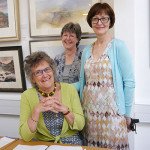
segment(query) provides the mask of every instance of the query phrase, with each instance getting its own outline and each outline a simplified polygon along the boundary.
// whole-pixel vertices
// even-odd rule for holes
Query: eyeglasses
[[[105,17],[99,18],[93,17],[95,18],[91,18],[93,19],[91,20],[93,24],[97,24],[99,21],[99,19],[102,23],[106,24],[110,19],[109,17]]]
[[[51,67],[46,67],[46,68],[42,70],[38,70],[33,73],[33,75],[37,77],[43,75],[43,72],[48,73],[50,73],[52,71]]]

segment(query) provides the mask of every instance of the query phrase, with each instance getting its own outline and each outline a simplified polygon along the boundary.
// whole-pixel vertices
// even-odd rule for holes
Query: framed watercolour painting
[[[20,33],[19,28],[20,30],[19,23],[19,13],[18,9],[19,9],[18,7],[19,3],[18,5],[18,0],[0,0],[0,41],[10,41],[19,40]]]
[[[47,41],[43,40],[45,41],[30,41],[29,43],[30,47],[30,51],[31,53],[37,51],[43,51],[47,53],[50,57],[54,59],[54,57],[58,54],[62,53],[64,51],[63,48],[62,44],[60,40],[50,40],[52,41],[45,40]]]
[[[20,46],[15,46],[11,47],[0,47],[0,54],[1,52],[0,59],[0,92],[22,92],[26,89],[25,78],[24,72],[23,69],[23,64],[22,47]]]
[[[29,0],[30,18],[30,33],[31,37],[35,37],[40,36],[40,37],[45,36],[56,36],[60,35],[61,30],[64,25],[69,22],[77,22],[81,25],[83,34],[84,33],[92,33],[92,30],[88,25],[86,21],[86,17],[88,12],[90,8],[94,3],[99,2],[99,0],[53,0]]]
[[[64,50],[64,48],[63,48],[61,40],[50,41],[46,40],[48,41],[30,41],[30,51],[31,53],[37,51],[43,51],[47,53],[50,57],[54,59],[56,55],[61,54]],[[84,38],[86,39],[81,39],[79,47],[79,49],[84,49],[85,46],[90,44],[91,43],[92,43],[97,39],[93,38]]]

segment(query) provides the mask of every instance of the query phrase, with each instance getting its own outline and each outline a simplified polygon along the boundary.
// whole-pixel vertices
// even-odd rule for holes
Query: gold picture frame
[[[62,28],[66,23],[71,22],[77,22],[81,25],[83,34],[93,33],[92,29],[89,27],[86,21],[86,16],[90,8],[94,3],[99,2],[99,0],[52,0],[29,0],[29,4],[30,18],[29,23],[30,21],[30,36],[33,37],[46,37],[55,36],[53,37],[59,36]]]
[[[0,42],[7,41],[15,41],[20,39],[20,29],[19,24],[20,26],[19,19],[19,1],[17,0],[1,0],[0,3]]]

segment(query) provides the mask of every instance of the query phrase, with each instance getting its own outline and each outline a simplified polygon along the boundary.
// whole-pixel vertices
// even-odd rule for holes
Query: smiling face
[[[53,71],[52,69],[46,61],[41,61],[37,66],[32,68],[31,71],[32,69],[32,82],[36,84],[38,88],[42,90],[43,91],[47,92],[51,91],[52,88],[53,90],[54,82],[54,76]]]
[[[76,34],[71,32],[65,32],[63,33],[61,39],[62,37],[62,43],[65,49],[68,50],[76,49],[76,45],[78,41]]]
[[[108,15],[104,13],[100,14],[98,14],[93,17],[91,21],[92,25],[92,28],[96,35],[99,36],[104,35],[108,32],[110,25],[110,20]]]

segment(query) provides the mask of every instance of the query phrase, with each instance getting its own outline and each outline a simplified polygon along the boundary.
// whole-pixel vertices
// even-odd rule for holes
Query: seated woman
[[[28,141],[35,139],[46,141],[59,142],[69,144],[73,144],[82,145],[82,141],[79,135],[79,131],[83,129],[85,122],[83,113],[78,94],[74,86],[67,83],[60,83],[56,82],[55,77],[55,69],[54,62],[45,52],[39,51],[41,52],[35,52],[25,58],[25,70],[27,77],[32,83],[33,87],[28,89],[21,94],[20,119],[20,123],[19,132],[23,140]]]

